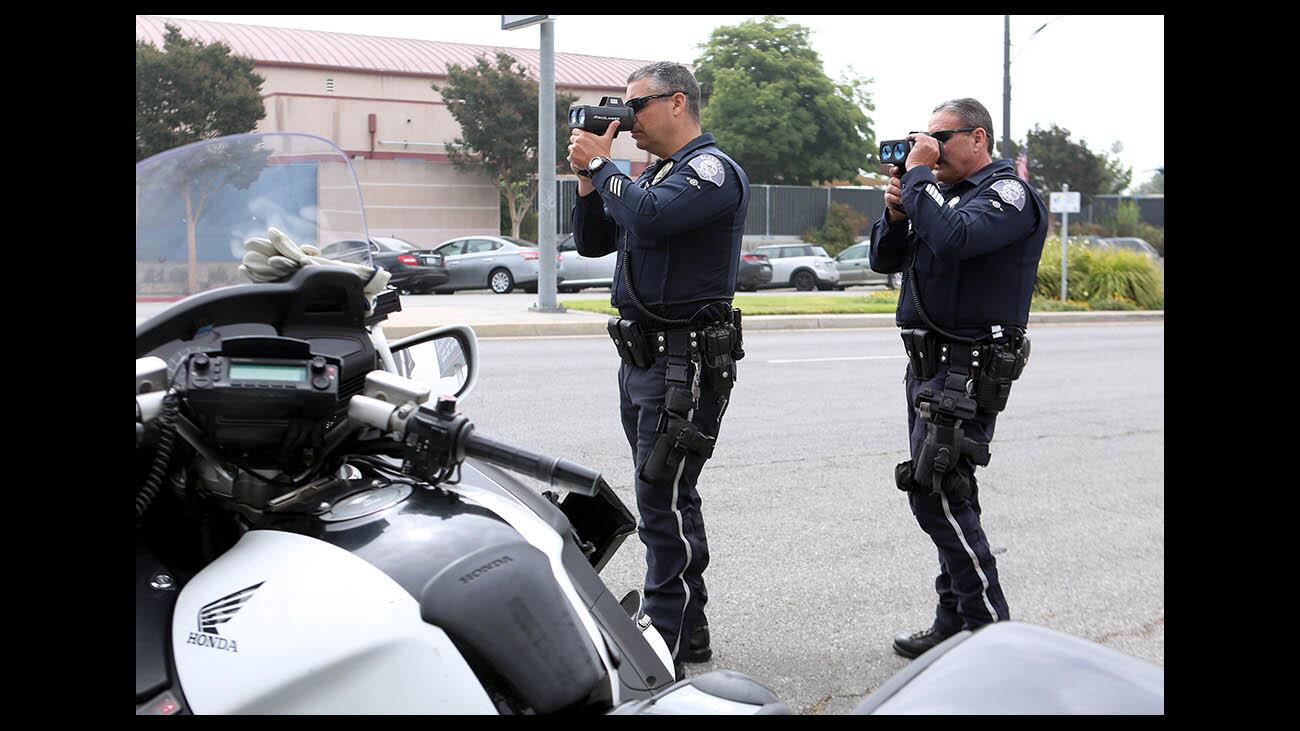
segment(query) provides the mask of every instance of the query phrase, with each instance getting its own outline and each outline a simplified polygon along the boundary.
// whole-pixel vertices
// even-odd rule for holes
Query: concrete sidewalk
[[[390,340],[405,337],[436,326],[463,324],[471,326],[479,337],[525,337],[591,335],[606,335],[607,315],[574,310],[558,313],[544,313],[529,310],[536,301],[536,295],[520,294],[500,295],[458,293],[452,296],[403,297],[403,311],[389,316],[383,327]],[[744,326],[747,331],[871,328],[896,328],[894,313],[876,314],[789,315],[745,316]],[[1101,312],[1036,312],[1030,314],[1030,325],[1085,324],[1149,321],[1164,321],[1164,311],[1105,311]],[[608,292],[561,295],[558,299],[608,299]],[[743,296],[737,296],[736,304],[744,310]]]

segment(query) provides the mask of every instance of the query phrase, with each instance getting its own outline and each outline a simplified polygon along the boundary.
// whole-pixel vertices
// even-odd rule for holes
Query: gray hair
[[[688,111],[697,122],[700,117],[700,103],[701,93],[699,84],[688,67],[680,64],[664,61],[647,65],[633,72],[627,79],[627,84],[645,78],[651,78],[652,93],[682,92],[686,95]]]
[[[955,114],[960,118],[962,127],[975,127],[982,128],[986,131],[988,152],[992,155],[994,148],[994,132],[990,113],[980,102],[972,98],[963,98],[944,102],[935,108],[931,113],[950,112]]]

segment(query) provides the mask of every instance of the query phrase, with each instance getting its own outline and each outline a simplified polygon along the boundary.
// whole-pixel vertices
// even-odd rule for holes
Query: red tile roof
[[[227,43],[235,54],[253,58],[259,65],[304,67],[445,78],[449,64],[473,66],[477,55],[485,54],[492,60],[496,50],[506,51],[530,70],[535,78],[539,75],[539,50],[405,39],[145,16],[136,16],[136,37],[159,47],[163,45],[164,22],[178,26],[184,35],[208,43],[219,41]],[[556,86],[568,88],[623,89],[630,74],[651,61],[590,56],[556,52],[555,57]]]

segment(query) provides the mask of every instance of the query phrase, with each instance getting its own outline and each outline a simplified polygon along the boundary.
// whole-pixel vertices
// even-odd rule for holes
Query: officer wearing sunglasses
[[[631,130],[619,130],[617,121],[601,136],[575,128],[571,135],[568,160],[580,180],[571,222],[578,253],[592,258],[618,251],[611,302],[621,314],[609,323],[622,361],[618,376],[621,420],[637,466],[635,478],[640,538],[647,548],[644,610],[664,638],[682,677],[682,663],[707,661],[712,653],[704,608],[708,598],[703,576],[709,556],[697,482],[716,438],[735,377],[735,364],[704,366],[695,351],[706,331],[737,335],[732,307],[749,194],[748,178],[740,166],[718,148],[713,135],[702,132],[699,119],[700,86],[687,67],[662,61],[642,68],[629,75],[625,104],[635,112]],[[618,131],[630,132],[637,147],[661,158],[634,178],[622,173],[608,157]],[[657,460],[671,440],[677,455],[663,465]],[[677,421],[664,421],[670,411]]]
[[[1037,269],[1049,222],[1047,210],[1033,187],[1016,176],[1011,160],[993,160],[993,127],[988,110],[975,99],[957,99],[935,107],[927,131],[908,135],[914,146],[905,161],[905,172],[894,167],[885,196],[886,212],[871,228],[870,267],[880,273],[905,272],[896,318],[910,359],[906,376],[910,460],[895,468],[895,484],[907,493],[914,516],[938,549],[940,569],[935,585],[939,598],[931,627],[894,638],[895,652],[913,658],[958,632],[1011,618],[995,562],[982,526],[974,467],[987,464],[997,413],[1006,406],[1006,392],[999,404],[976,388],[992,372],[994,355],[1007,355],[1013,380],[1020,375],[1014,360],[1029,353],[1024,334]]]

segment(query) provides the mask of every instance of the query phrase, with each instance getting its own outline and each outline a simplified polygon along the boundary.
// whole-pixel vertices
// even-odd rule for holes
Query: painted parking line
[[[816,362],[839,361],[873,360],[890,359],[902,359],[908,357],[905,355],[883,355],[879,356],[865,356],[843,357],[818,358],[798,359],[788,359],[768,360],[767,363],[799,363]]]

